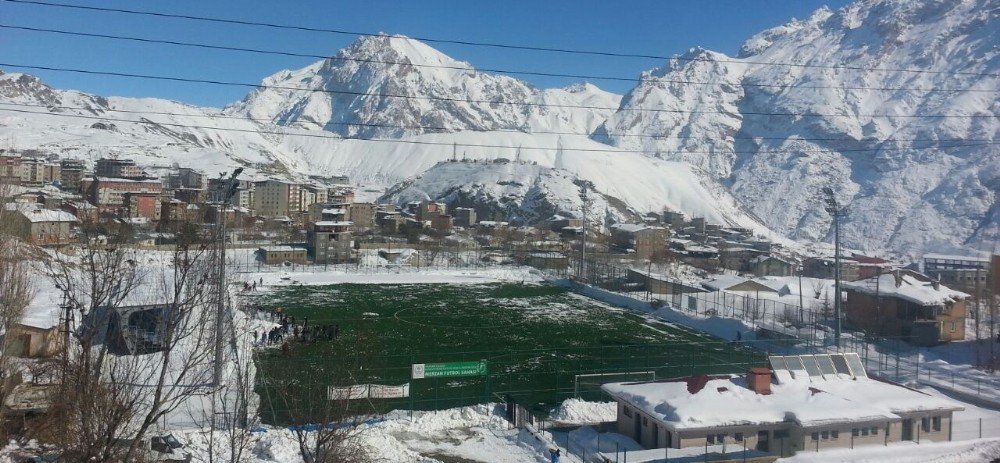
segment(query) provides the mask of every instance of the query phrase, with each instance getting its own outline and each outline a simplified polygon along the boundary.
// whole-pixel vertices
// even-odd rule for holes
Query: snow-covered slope
[[[843,235],[848,246],[913,254],[928,249],[976,248],[1000,240],[1000,147],[993,143],[1000,138],[1000,78],[1000,34],[1000,2],[994,0],[861,0],[840,10],[819,9],[809,18],[765,31],[747,40],[737,58],[698,49],[644,74],[642,82],[624,97],[622,108],[595,132],[595,138],[622,147],[642,149],[664,158],[689,161],[726,184],[741,203],[777,230],[801,239],[829,239],[831,222],[817,193],[828,185],[850,209]],[[762,62],[798,63],[804,66],[766,66]],[[657,109],[697,111],[693,114],[649,111]],[[842,64],[866,69],[816,67]],[[929,117],[941,114],[978,117]],[[702,82],[706,85],[684,84],[675,81]]]
[[[515,131],[438,133],[409,136],[390,141],[347,139],[310,129],[261,124],[233,114],[219,116],[219,110],[194,107],[164,100],[96,97],[77,92],[54,90],[30,75],[6,74],[0,76],[0,139],[10,139],[18,148],[36,148],[88,160],[110,155],[135,159],[142,165],[165,168],[175,163],[203,168],[211,175],[244,165],[250,172],[304,179],[310,176],[348,175],[353,183],[367,187],[386,188],[433,169],[412,183],[414,188],[438,198],[453,185],[495,184],[505,178],[536,188],[515,188],[498,192],[483,190],[483,198],[493,193],[515,199],[522,220],[534,220],[527,211],[543,211],[542,202],[553,211],[579,211],[578,183],[589,180],[595,188],[593,210],[602,220],[605,209],[613,209],[620,218],[632,212],[659,211],[666,207],[718,223],[736,223],[770,234],[762,224],[741,211],[721,186],[697,174],[687,164],[661,161],[638,153],[624,152],[581,135],[529,134]],[[441,163],[454,158],[481,161],[477,163]],[[560,91],[548,91],[551,97],[560,98]],[[511,163],[490,162],[507,158]],[[469,171],[453,170],[473,166]]]
[[[381,35],[361,38],[333,57],[294,71],[285,70],[264,79],[262,88],[255,90],[240,102],[226,108],[229,114],[239,114],[287,126],[325,130],[345,137],[374,138],[396,137],[424,133],[478,130],[560,131],[588,134],[617,108],[621,97],[588,84],[575,85],[564,89],[540,90],[520,80],[511,77],[480,72],[467,63],[455,60],[421,42],[400,36]],[[587,106],[611,109],[586,109],[579,106]],[[500,101],[532,104],[505,104]],[[543,105],[577,106],[570,108]]]

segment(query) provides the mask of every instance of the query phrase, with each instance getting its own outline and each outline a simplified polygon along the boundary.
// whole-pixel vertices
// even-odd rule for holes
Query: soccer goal
[[[651,381],[656,379],[654,370],[646,371],[616,372],[586,374],[579,374],[574,376],[574,397],[579,398],[581,393],[599,391],[602,384],[618,382]]]

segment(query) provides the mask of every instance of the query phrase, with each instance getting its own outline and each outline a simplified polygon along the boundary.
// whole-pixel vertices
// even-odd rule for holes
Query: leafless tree
[[[16,325],[21,322],[25,311],[33,295],[33,287],[30,280],[31,276],[29,265],[25,255],[25,245],[13,235],[14,231],[10,229],[11,219],[5,206],[12,192],[12,186],[0,180],[0,333],[4,333],[0,340],[0,403],[2,403],[13,386],[16,375],[11,365],[11,342],[14,336]],[[0,421],[4,420],[2,407],[0,409]]]
[[[101,223],[83,224],[81,245],[76,255],[52,258],[47,270],[81,322],[77,327],[63,376],[62,390],[53,414],[66,454],[82,461],[139,461],[144,455],[142,444],[154,427],[188,400],[208,392],[212,335],[209,303],[212,291],[206,291],[214,270],[210,263],[211,250],[204,243],[183,243],[172,253],[139,253],[128,246],[112,229]],[[140,305],[140,322],[134,323],[128,308]],[[98,238],[100,234],[108,237],[108,245]]]

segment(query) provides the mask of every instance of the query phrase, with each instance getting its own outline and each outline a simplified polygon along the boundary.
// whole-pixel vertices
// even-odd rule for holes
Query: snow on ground
[[[393,411],[382,420],[362,426],[358,437],[373,461],[410,462],[459,461],[478,462],[541,463],[546,461],[545,445],[523,430],[511,429],[500,413],[494,410],[494,403],[436,411],[414,411],[412,421],[407,411]],[[251,452],[254,463],[297,463],[302,461],[294,435],[288,429],[271,428],[257,435],[258,441]],[[183,432],[182,438],[189,446],[196,461],[204,461],[209,449],[207,433],[200,431]],[[217,441],[213,447],[220,453],[226,448],[226,436],[215,435]]]
[[[778,460],[783,463],[813,463],[868,462],[921,463],[965,463],[994,461],[1000,457],[1000,439],[985,439],[981,440],[948,442],[929,444],[918,444],[914,442],[897,443],[887,446],[864,446],[853,449],[827,450],[819,452],[801,452],[792,457]]]

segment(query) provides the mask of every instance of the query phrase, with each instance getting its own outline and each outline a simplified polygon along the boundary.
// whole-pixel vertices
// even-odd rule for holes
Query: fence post
[[[979,418],[979,438],[982,439],[983,435],[983,433],[982,418]]]

